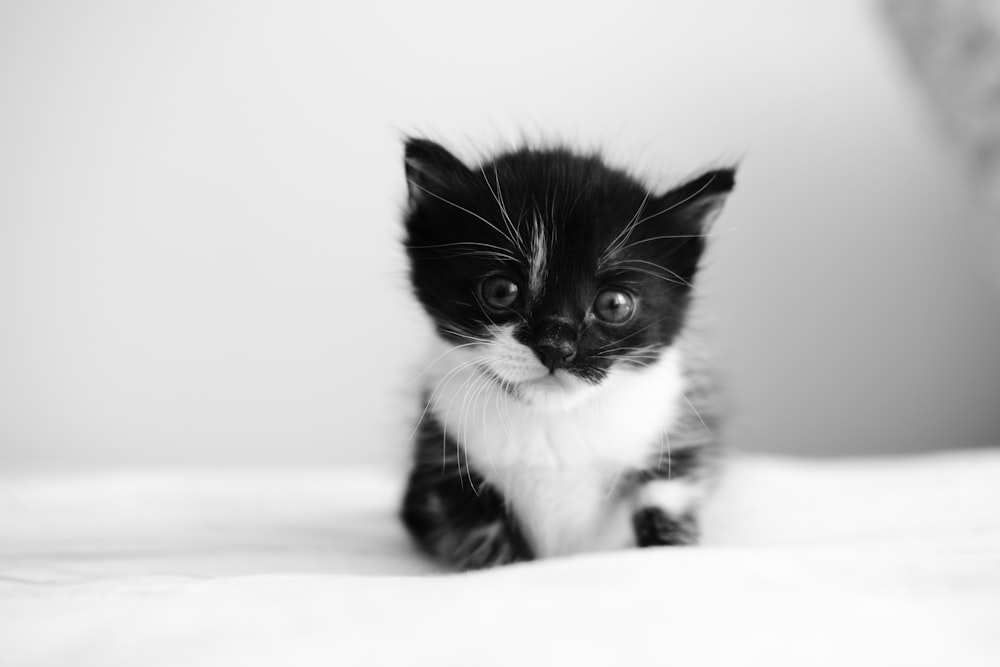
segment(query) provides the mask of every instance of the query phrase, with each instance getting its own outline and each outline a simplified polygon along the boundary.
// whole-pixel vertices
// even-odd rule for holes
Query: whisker
[[[474,335],[466,332],[444,327],[438,327],[440,331],[477,343],[485,345],[492,343],[491,340],[483,337]]]
[[[656,468],[658,472],[662,466],[664,447],[664,443],[666,444],[667,458],[667,478],[669,481],[672,477],[672,456],[669,436],[666,431],[661,432],[660,443],[659,457]]]
[[[619,233],[611,242],[602,254],[602,258],[598,266],[603,264],[605,258],[616,253],[621,245],[626,242],[637,224],[639,219],[650,196],[648,191],[644,196],[638,208],[629,221]]]
[[[480,257],[495,260],[499,262],[507,262],[521,264],[522,260],[512,256],[491,251],[477,250],[471,251],[447,253],[439,253],[434,257],[424,258],[424,261],[443,260],[471,257]]]
[[[448,458],[447,449],[447,443],[448,437],[446,424],[442,422],[441,427],[442,435],[441,439],[442,455],[442,464],[441,475],[444,476],[447,470],[447,462]],[[461,467],[459,446],[456,440],[456,452],[459,456],[458,464],[459,472],[459,478],[461,481]],[[434,402],[433,393],[432,396],[428,401],[425,413]],[[448,407],[445,418],[446,423],[450,412],[451,406],[454,401],[454,397]],[[435,388],[434,394],[436,394],[441,383],[439,382],[438,387]],[[457,372],[460,369],[455,369],[450,375]],[[465,379],[466,384],[471,380]]]
[[[703,186],[693,193],[665,209],[640,220],[636,225],[636,226],[665,213],[669,212],[681,206],[691,200],[697,197],[709,187],[717,177],[714,173]]]
[[[647,360],[641,360],[635,357],[620,356],[622,357],[607,357],[610,359],[621,362],[626,362],[631,363],[644,368],[648,368],[652,367],[654,359]]]
[[[620,263],[625,267],[636,263],[649,265],[670,275],[667,276],[661,275],[649,270],[645,270],[638,267],[630,266],[630,269],[668,281],[677,284],[681,284],[688,287],[692,287],[691,284],[677,273],[655,262],[639,259],[628,259]]]
[[[527,253],[517,228],[514,224],[506,208],[501,191],[497,166],[495,160],[493,163],[494,175],[497,189],[494,191],[486,174],[484,166],[479,167],[485,183],[498,206],[501,213],[501,217],[505,224],[509,232],[509,237],[513,242],[516,248],[526,257]]]
[[[653,214],[629,223],[623,231],[624,235],[618,247],[609,247],[602,255],[599,266],[603,266],[609,259],[621,249],[620,246],[626,243],[634,230],[640,225],[652,219],[669,212],[675,209],[700,195],[704,191],[714,182],[716,176],[713,174],[711,178],[696,191],[665,209]],[[622,234],[621,232],[610,245],[614,246]],[[640,211],[644,207],[646,200],[644,199]]]
[[[483,390],[489,383],[487,377],[480,375],[476,377],[472,387],[465,392],[460,413],[457,429],[461,435],[461,443],[469,443],[468,430],[469,426],[468,421],[469,414],[475,406],[476,401],[481,394]],[[466,472],[470,487],[478,498],[479,494],[472,478],[468,447],[459,443],[457,447],[464,451],[466,459]]]
[[[436,384],[434,389],[427,398],[423,409],[421,412],[413,429],[407,438],[405,442],[410,443],[422,424],[425,417],[431,406],[434,402],[437,395],[442,389],[442,385],[446,386],[453,379],[455,375],[478,362],[478,359],[473,361],[465,362],[446,373]],[[442,431],[444,431],[444,425],[442,425]]]
[[[446,454],[447,440],[447,430],[446,425],[450,420],[451,411],[458,397],[456,396],[449,401],[442,427],[442,450]],[[496,356],[487,356],[461,364],[446,375],[451,375],[482,363],[500,359]],[[462,477],[461,450],[462,445],[460,439],[461,433],[461,417],[459,423],[459,433],[455,433],[457,464],[461,488],[464,488],[464,482]],[[474,373],[464,381],[463,386],[475,381],[483,376]],[[467,399],[469,391],[462,393],[463,399]],[[433,393],[428,403],[435,402]],[[443,467],[446,461],[446,455],[443,459]],[[438,388],[442,384],[443,380],[438,383]],[[444,466],[441,473],[445,472]],[[434,394],[438,391],[436,387]]]
[[[672,316],[667,316],[655,320],[649,324],[635,331],[628,335],[621,338],[615,341],[620,343],[625,341],[632,337],[637,335],[670,318]]]
[[[421,190],[445,203],[450,205],[478,219],[487,225],[495,231],[502,237],[506,239],[516,246],[518,246],[514,239],[491,222],[482,216],[460,205],[432,192],[415,181],[411,179],[408,181]]]
[[[691,408],[695,415],[701,423],[705,430],[708,435],[711,436],[713,435],[710,429],[705,421],[700,414],[695,406],[683,391],[681,391],[680,394]]]
[[[638,240],[623,246],[617,250],[624,251],[645,243],[662,240],[673,240],[699,238],[710,238],[723,235],[740,230],[738,226],[734,226],[725,229],[696,234],[661,235]]]
[[[483,403],[482,421],[484,436],[484,447],[489,465],[497,479],[500,477],[491,454],[488,434],[489,430],[487,427],[487,405],[485,401]],[[506,393],[502,391],[496,391],[494,394],[494,413],[502,425],[500,405],[500,397]]]
[[[593,354],[600,356],[610,355],[618,353],[622,356],[633,354],[640,356],[658,356],[660,353],[660,349],[651,345],[645,345],[641,346],[621,346],[601,348]]]
[[[484,242],[470,241],[459,241],[434,244],[425,244],[421,245],[407,244],[403,247],[410,249],[434,249],[459,246],[468,246],[483,247],[499,251],[508,252],[507,248],[494,244]]]
[[[426,366],[420,373],[407,383],[407,386],[412,385],[430,370],[436,363],[449,354],[463,348],[480,345],[480,341],[460,344],[451,347],[447,350],[439,355]]]

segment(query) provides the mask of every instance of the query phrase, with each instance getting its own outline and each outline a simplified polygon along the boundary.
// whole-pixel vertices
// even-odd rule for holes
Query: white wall
[[[966,195],[872,9],[860,2],[547,3],[520,1],[493,3],[169,2],[11,2],[0,5],[0,464],[250,463],[400,460],[412,410],[409,394],[428,332],[409,300],[397,239],[402,194],[401,133],[427,133],[470,155],[524,132],[605,146],[616,161],[638,166],[662,185],[706,164],[742,158],[739,190],[722,220],[707,280],[740,408],[734,439],[747,449],[810,453],[909,450],[1000,442],[1000,303],[990,290],[966,225]]]

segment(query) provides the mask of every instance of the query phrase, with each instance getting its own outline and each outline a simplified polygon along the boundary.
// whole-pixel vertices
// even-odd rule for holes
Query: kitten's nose
[[[537,345],[534,349],[535,353],[546,367],[552,372],[559,368],[565,367],[576,356],[576,348],[574,344],[569,341],[559,341],[554,345],[547,345],[549,344]]]
[[[578,333],[572,321],[564,317],[550,317],[544,321],[537,333],[537,337],[533,349],[535,353],[544,365],[552,372],[567,365],[576,356],[577,350],[576,342]]]

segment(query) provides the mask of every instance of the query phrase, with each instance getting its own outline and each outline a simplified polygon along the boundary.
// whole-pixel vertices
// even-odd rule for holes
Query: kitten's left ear
[[[405,142],[405,168],[410,205],[415,206],[425,200],[429,196],[442,196],[442,192],[447,190],[466,180],[471,173],[467,166],[443,147],[431,140],[411,138]]]
[[[701,176],[671,190],[657,199],[656,210],[666,213],[670,212],[673,219],[681,219],[693,226],[698,234],[706,233],[720,213],[727,197],[735,185],[735,168],[712,170]]]

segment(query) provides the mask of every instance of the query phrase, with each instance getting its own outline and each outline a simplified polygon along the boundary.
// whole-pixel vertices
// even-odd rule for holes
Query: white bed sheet
[[[8,472],[0,475],[0,665],[159,665],[608,664],[937,665],[1000,665],[1000,449],[879,460],[801,461],[773,458],[736,458],[705,514],[705,546],[618,552],[532,563],[479,573],[446,575],[414,551],[395,517],[401,475],[378,469],[55,472]]]

